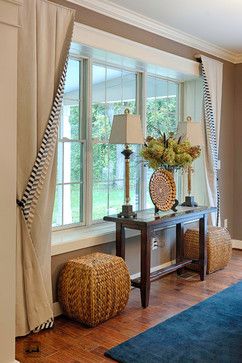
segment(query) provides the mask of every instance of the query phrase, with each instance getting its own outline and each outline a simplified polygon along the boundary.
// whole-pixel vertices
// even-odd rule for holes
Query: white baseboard
[[[156,266],[151,268],[151,273],[159,270],[163,268],[165,268],[175,263],[176,261],[177,260],[174,260],[167,262],[161,265]],[[139,272],[135,274],[133,274],[130,276],[132,280],[133,279],[138,278],[140,276],[140,272]]]
[[[54,317],[56,317],[62,314],[63,312],[62,310],[59,302],[55,302],[54,304],[53,302],[53,309]],[[175,263],[177,261],[173,260],[171,261],[170,261],[161,265],[156,266],[151,268],[151,272],[154,272],[166,267],[167,267]],[[140,273],[135,273],[137,274],[133,274],[130,276],[132,280],[133,279],[138,278],[140,275]],[[242,241],[241,242],[242,244]]]
[[[15,360],[14,363],[21,363],[19,361]]]
[[[231,240],[232,242],[232,248],[237,249],[238,249],[242,250],[242,240],[237,240],[233,239]]]
[[[62,314],[63,312],[59,302],[55,302],[54,304],[53,302],[53,311],[54,317],[56,317]]]

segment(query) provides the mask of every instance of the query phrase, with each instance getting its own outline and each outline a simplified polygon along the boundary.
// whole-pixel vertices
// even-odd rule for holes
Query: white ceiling
[[[95,11],[141,28],[198,49],[235,63],[242,63],[242,0],[147,0],[68,0]]]
[[[186,0],[111,0],[110,2],[126,8],[163,24],[170,26],[214,44],[235,53],[242,53],[242,0],[204,0],[202,1]]]

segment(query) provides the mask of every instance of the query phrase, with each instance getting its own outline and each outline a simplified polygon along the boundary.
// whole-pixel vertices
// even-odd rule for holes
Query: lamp
[[[118,217],[122,217],[127,218],[132,217],[136,217],[137,215],[132,209],[132,205],[130,205],[130,157],[133,152],[130,148],[129,144],[144,144],[144,139],[141,124],[140,115],[131,115],[129,109],[125,109],[124,114],[114,116],[113,121],[111,133],[109,141],[110,144],[123,144],[126,146],[122,152],[125,158],[125,203],[122,207],[122,212],[118,214]]]
[[[204,142],[204,138],[202,130],[201,123],[199,122],[192,122],[192,119],[189,115],[186,122],[182,122],[178,124],[178,132],[177,130],[178,137],[180,136],[184,137],[189,140],[192,145],[198,145],[203,146]],[[194,200],[194,196],[191,196],[191,179],[192,169],[191,165],[190,165],[187,172],[188,178],[188,194],[189,195],[185,196],[185,202],[181,204],[184,206],[194,207],[198,205],[197,204]]]

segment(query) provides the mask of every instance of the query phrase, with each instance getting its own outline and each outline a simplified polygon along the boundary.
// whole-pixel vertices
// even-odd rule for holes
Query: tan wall
[[[222,113],[222,121],[220,145],[220,156],[222,167],[220,174],[221,202],[221,219],[227,218],[229,227],[233,235],[233,181],[234,159],[233,157],[234,145],[231,141],[234,134],[234,89],[235,65],[222,60],[224,64],[224,75]],[[63,0],[52,0],[53,2],[76,9],[76,21],[132,40],[159,49],[190,59],[194,59],[194,54],[198,53],[200,49],[195,49],[170,40],[116,20]],[[153,257],[153,266],[169,261],[174,255],[174,232],[169,231],[162,235],[166,241],[166,246],[152,253]],[[139,271],[137,251],[139,250],[139,243],[137,239],[130,239],[127,248],[127,259],[131,274]],[[94,249],[79,250],[72,254],[64,254],[52,257],[53,284],[55,290],[57,272],[62,264],[70,257],[88,253]],[[95,250],[99,250],[114,252],[114,244],[98,246]]]
[[[0,363],[13,363],[15,356],[15,254],[16,236],[15,232],[16,228],[16,108],[17,86],[17,28],[13,25],[18,23],[18,5],[6,1],[0,0],[0,47],[1,51],[0,62],[0,119],[1,131],[0,154],[1,175],[0,186],[0,229],[1,233],[0,248],[0,283],[1,289],[0,312]]]
[[[234,166],[235,164],[234,173],[234,213],[233,217],[234,221],[234,238],[242,240],[242,230],[241,226],[242,214],[241,206],[242,200],[242,64],[237,64],[235,70],[236,68],[235,75],[235,121],[233,139],[230,140],[230,145],[234,144]]]
[[[53,294],[54,301],[57,301],[56,289],[58,277],[60,270],[63,265],[68,259],[73,258],[80,256],[85,255],[92,252],[102,252],[106,253],[115,254],[115,242],[111,243],[105,244],[90,248],[80,250],[55,256],[52,257],[52,272]],[[175,229],[174,228],[164,231],[160,234],[160,247],[156,250],[151,252],[151,266],[157,266],[166,262],[170,261],[175,258]],[[126,261],[131,275],[140,271],[140,246],[139,237],[129,238],[126,242]]]
[[[234,158],[235,146],[234,140],[235,130],[234,126],[235,122],[235,112],[234,108],[235,94],[235,65],[228,62],[224,62],[223,81],[222,109],[221,111],[222,115],[221,124],[220,142],[219,157],[221,161],[221,169],[219,173],[219,179],[221,199],[221,220],[223,225],[224,219],[228,219],[228,227],[231,233],[232,237],[234,237],[234,220],[233,216],[234,210],[234,203],[233,199],[234,193],[234,178],[235,162]]]

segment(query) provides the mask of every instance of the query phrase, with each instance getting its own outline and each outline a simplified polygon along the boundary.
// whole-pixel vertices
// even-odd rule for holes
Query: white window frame
[[[140,108],[139,91],[138,87],[139,87],[138,79],[141,77],[141,72],[137,69],[131,69],[127,67],[120,66],[114,65],[109,62],[105,62],[97,60],[92,59],[90,58],[91,69],[93,65],[98,65],[115,69],[120,70],[132,72],[136,74],[136,98],[137,106],[136,104],[137,114]],[[106,223],[101,219],[95,220],[92,219],[93,203],[93,196],[92,192],[93,188],[93,179],[90,180],[91,184],[90,185],[91,193],[89,201],[90,202],[86,205],[90,205],[90,207],[88,211],[87,210],[89,224],[85,226],[90,226],[102,223]],[[91,154],[92,152],[92,148],[93,144],[92,139],[92,96],[91,94],[90,101],[90,106],[89,104],[90,110],[89,109],[90,117],[90,125],[88,126],[90,129],[90,135],[89,141],[91,145],[90,146]],[[139,192],[139,206],[141,207],[142,205],[140,193],[140,190]],[[90,87],[92,87],[92,79],[89,80]],[[92,170],[92,162],[90,163],[88,167]],[[123,200],[121,200],[120,203],[120,209],[123,203]],[[141,187],[140,185],[140,189],[142,189]],[[141,209],[143,208],[138,208]]]
[[[63,230],[67,230],[71,228],[81,227],[87,225],[85,224],[86,218],[86,209],[85,207],[87,199],[86,198],[86,184],[87,160],[86,153],[87,146],[86,148],[87,141],[86,124],[87,124],[85,112],[86,110],[85,104],[87,100],[87,96],[84,91],[85,87],[84,85],[85,79],[85,73],[86,63],[85,65],[86,57],[79,57],[74,54],[70,54],[70,59],[75,60],[79,62],[79,66],[81,65],[79,76],[79,84],[81,95],[82,93],[81,119],[85,120],[84,125],[80,125],[80,139],[70,139],[66,137],[60,138],[58,132],[58,138],[57,143],[62,142],[62,183],[56,183],[56,186],[61,184],[62,188],[62,225],[58,226],[53,226],[52,229],[54,231]],[[64,187],[65,185],[78,184],[82,183],[74,182],[65,183],[63,175],[64,171],[64,146],[66,142],[78,143],[83,146],[83,170],[82,193],[83,193],[82,198],[83,206],[82,215],[83,217],[81,222],[68,224],[63,224],[63,220],[64,202],[63,204]],[[78,103],[80,104],[80,99],[78,99]]]
[[[120,69],[136,73],[136,93],[137,111],[141,116],[144,135],[146,136],[146,109],[147,91],[146,86],[148,77],[154,77],[161,80],[170,81],[178,84],[179,88],[178,123],[181,118],[180,110],[182,91],[182,83],[169,78],[160,76],[136,69],[132,69],[115,65],[101,61],[97,61],[89,57],[78,56],[71,54],[70,58],[82,62],[82,74],[79,76],[83,78],[80,85],[82,89],[84,102],[82,104],[82,115],[81,119],[85,122],[85,125],[80,125],[80,129],[84,135],[84,139],[79,141],[83,146],[83,212],[83,221],[79,223],[67,224],[53,227],[53,230],[67,230],[71,228],[82,227],[90,227],[96,224],[105,223],[103,220],[92,220],[93,202],[93,180],[92,171],[93,167],[92,163],[93,157],[92,151],[93,147],[92,132],[92,73],[93,65],[99,65],[120,70]],[[140,210],[145,209],[148,184],[146,176],[147,168],[141,165],[140,175],[139,206]],[[65,141],[72,142],[70,141],[77,142],[75,140],[71,140],[64,138],[63,147]],[[120,209],[122,204],[120,200]]]

